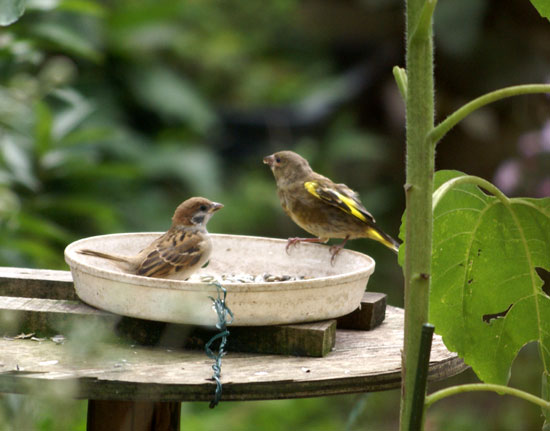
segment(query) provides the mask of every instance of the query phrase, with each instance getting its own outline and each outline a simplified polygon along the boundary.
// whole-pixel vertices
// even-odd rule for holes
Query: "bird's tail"
[[[376,226],[369,226],[367,232],[366,236],[371,239],[375,240],[383,244],[392,250],[396,253],[399,251],[400,243],[384,232]]]
[[[81,254],[93,256],[110,260],[114,260],[112,261],[127,263],[127,259],[123,258],[125,257],[110,254],[104,253],[89,249],[81,249],[76,251]]]

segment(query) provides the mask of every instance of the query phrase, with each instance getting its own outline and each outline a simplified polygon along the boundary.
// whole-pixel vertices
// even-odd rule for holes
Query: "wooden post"
[[[103,431],[107,430],[126,431],[180,431],[181,402],[145,402],[125,401],[103,400],[89,400],[88,404],[87,423],[87,431]]]

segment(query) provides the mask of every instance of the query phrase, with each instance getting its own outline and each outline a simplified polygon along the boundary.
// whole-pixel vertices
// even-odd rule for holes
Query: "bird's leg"
[[[335,260],[336,256],[345,245],[349,238],[349,234],[348,237],[347,235],[342,243],[331,246],[329,250],[331,254],[331,264],[334,265]]]
[[[320,243],[328,242],[326,241],[328,240],[321,238],[304,238],[294,237],[292,238],[288,238],[287,244],[285,249],[286,249],[287,254],[288,252],[290,247],[295,245],[301,242]]]

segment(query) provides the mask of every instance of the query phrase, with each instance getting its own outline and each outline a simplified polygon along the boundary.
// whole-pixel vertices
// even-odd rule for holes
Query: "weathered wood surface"
[[[73,280],[70,271],[48,270],[43,270],[20,268],[0,267],[0,296],[12,296],[34,298],[51,299],[78,300],[73,285]]]
[[[212,362],[202,351],[170,350],[138,346],[128,347],[108,344],[83,352],[83,341],[73,339],[60,346],[51,341],[12,340],[0,339],[0,392],[17,393],[52,390],[72,397],[94,399],[174,401],[211,401],[216,386],[210,379]],[[386,321],[373,331],[337,330],[335,349],[323,358],[315,358],[237,353],[228,353],[222,360],[223,400],[252,400],[306,397],[383,390],[399,387],[403,330],[403,310],[388,306]],[[462,361],[446,350],[440,338],[436,336],[433,343],[430,367],[430,379],[437,380],[459,373],[466,368]]]
[[[34,333],[37,338],[69,333],[78,326],[96,326],[98,331],[111,332],[130,342],[149,345],[159,345],[163,347],[202,349],[208,340],[218,332],[215,328],[203,328],[186,325],[170,324],[123,317],[99,310],[78,301],[55,300],[34,298],[4,297],[0,296],[0,335],[14,336],[21,333]],[[228,340],[227,350],[246,352],[299,355],[303,356],[322,357],[329,353],[335,344],[336,320],[329,321],[265,327],[231,327],[231,334]]]
[[[336,320],[328,320],[326,321],[292,325],[269,326],[257,327],[229,327],[230,333],[227,349],[231,351],[241,352],[281,354],[303,356],[323,357],[330,353],[336,342]]]
[[[200,351],[106,343],[88,345],[88,335],[73,334],[63,345],[49,340],[39,341],[28,339],[0,339],[0,392],[15,393],[27,393],[51,391],[70,397],[104,400],[173,402],[182,401],[210,401],[216,387],[211,378],[213,361]],[[384,322],[372,331],[337,330],[335,348],[323,358],[315,358],[230,352],[222,359],[223,400],[252,400],[294,398],[382,390],[400,387],[401,350],[403,343],[403,310],[388,305]],[[48,283],[61,282],[62,287],[50,291],[40,286],[41,271],[0,269],[0,292],[4,305],[13,300],[13,313],[18,308],[37,308],[52,316],[59,311],[61,321],[71,315],[86,328],[96,328],[89,322],[114,315],[93,309],[77,301],[66,300],[63,291],[73,287],[65,272],[49,272]],[[462,361],[445,349],[440,337],[436,336],[433,343],[430,367],[430,379],[437,380],[459,373],[466,368]],[[3,310],[1,318],[0,336],[11,317]],[[12,279],[14,273],[25,273],[24,282]],[[16,284],[23,285],[24,294],[14,288]],[[38,300],[34,294],[40,292]]]
[[[21,332],[33,332],[40,336],[54,335],[60,333],[65,333],[76,324],[88,323],[97,325],[101,324],[106,327],[114,328],[121,318],[115,315],[89,306],[79,301],[56,299],[50,299],[0,296],[0,335],[15,335]]]

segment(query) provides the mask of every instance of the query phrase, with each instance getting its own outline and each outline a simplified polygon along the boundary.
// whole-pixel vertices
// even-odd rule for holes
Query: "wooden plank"
[[[180,431],[180,425],[181,403],[177,402],[140,402],[104,400],[91,400],[88,402],[87,425],[87,431],[103,431],[107,430],[128,431]]]
[[[97,332],[112,333],[131,342],[147,345],[153,345],[171,348],[188,348],[203,349],[208,340],[217,333],[217,330],[184,325],[171,324],[119,316],[114,314],[96,309],[78,301],[7,297],[0,297],[0,326],[6,334],[33,333],[38,337],[46,337],[61,333],[67,334],[82,326],[95,327]],[[327,354],[335,345],[336,320],[328,321],[290,325],[255,327],[231,327],[227,350],[234,351],[321,357]]]
[[[275,326],[251,327],[231,327],[228,346],[230,351],[264,353],[288,355],[318,357],[322,357],[326,355],[334,348],[336,340],[336,320],[328,320],[327,321],[299,324]]]
[[[364,294],[359,308],[347,315],[341,317],[337,319],[337,328],[342,329],[371,330],[377,327],[384,321],[387,301],[387,295],[382,293],[366,291]]]
[[[3,335],[15,335],[21,333],[33,333],[38,337],[45,337],[55,335],[60,333],[67,334],[79,327],[92,326],[98,330],[111,331],[120,320],[119,316],[93,308],[79,301],[12,297],[0,296],[0,327]]]
[[[322,357],[329,353],[335,344],[336,320],[326,320],[328,321],[289,325],[248,327],[228,327],[230,334],[227,340],[226,350],[236,352],[245,352],[318,357]],[[144,345],[172,348],[203,349],[208,341],[220,331],[216,329],[184,325],[170,324],[125,318],[117,326],[117,333],[134,342]],[[217,349],[218,343],[211,347]]]
[[[79,301],[75,294],[70,272],[2,267],[0,271],[0,328],[6,333],[13,335],[22,332],[34,332],[38,337],[55,335],[60,332],[67,332],[74,323],[96,326],[103,322],[105,328],[116,328],[117,334],[138,343],[176,348],[202,348],[215,332],[183,325],[169,324],[129,318],[118,316],[92,308]],[[228,346],[228,350],[264,353],[303,355],[318,357],[326,355],[335,344],[335,323],[329,322],[271,327],[245,328],[232,327]]]
[[[70,271],[47,270],[43,270],[20,268],[0,267],[0,296],[10,296],[34,298],[53,299],[76,300],[77,298],[74,288],[72,276]]]
[[[106,343],[86,345],[86,339],[79,338],[70,339],[60,346],[50,341],[8,340],[0,338],[0,392],[17,393],[46,393],[50,391],[70,397],[93,399],[132,401],[212,401],[216,385],[211,379],[213,361],[200,351],[121,345]],[[401,351],[403,343],[403,310],[388,305],[385,321],[372,331],[336,330],[336,348],[323,358],[268,355],[229,352],[222,360],[221,378],[223,386],[222,400],[258,400],[292,398],[385,390],[399,387],[401,379]],[[440,337],[436,335],[433,342],[430,366],[430,380],[437,380],[456,374],[467,368],[455,354],[447,351]]]

